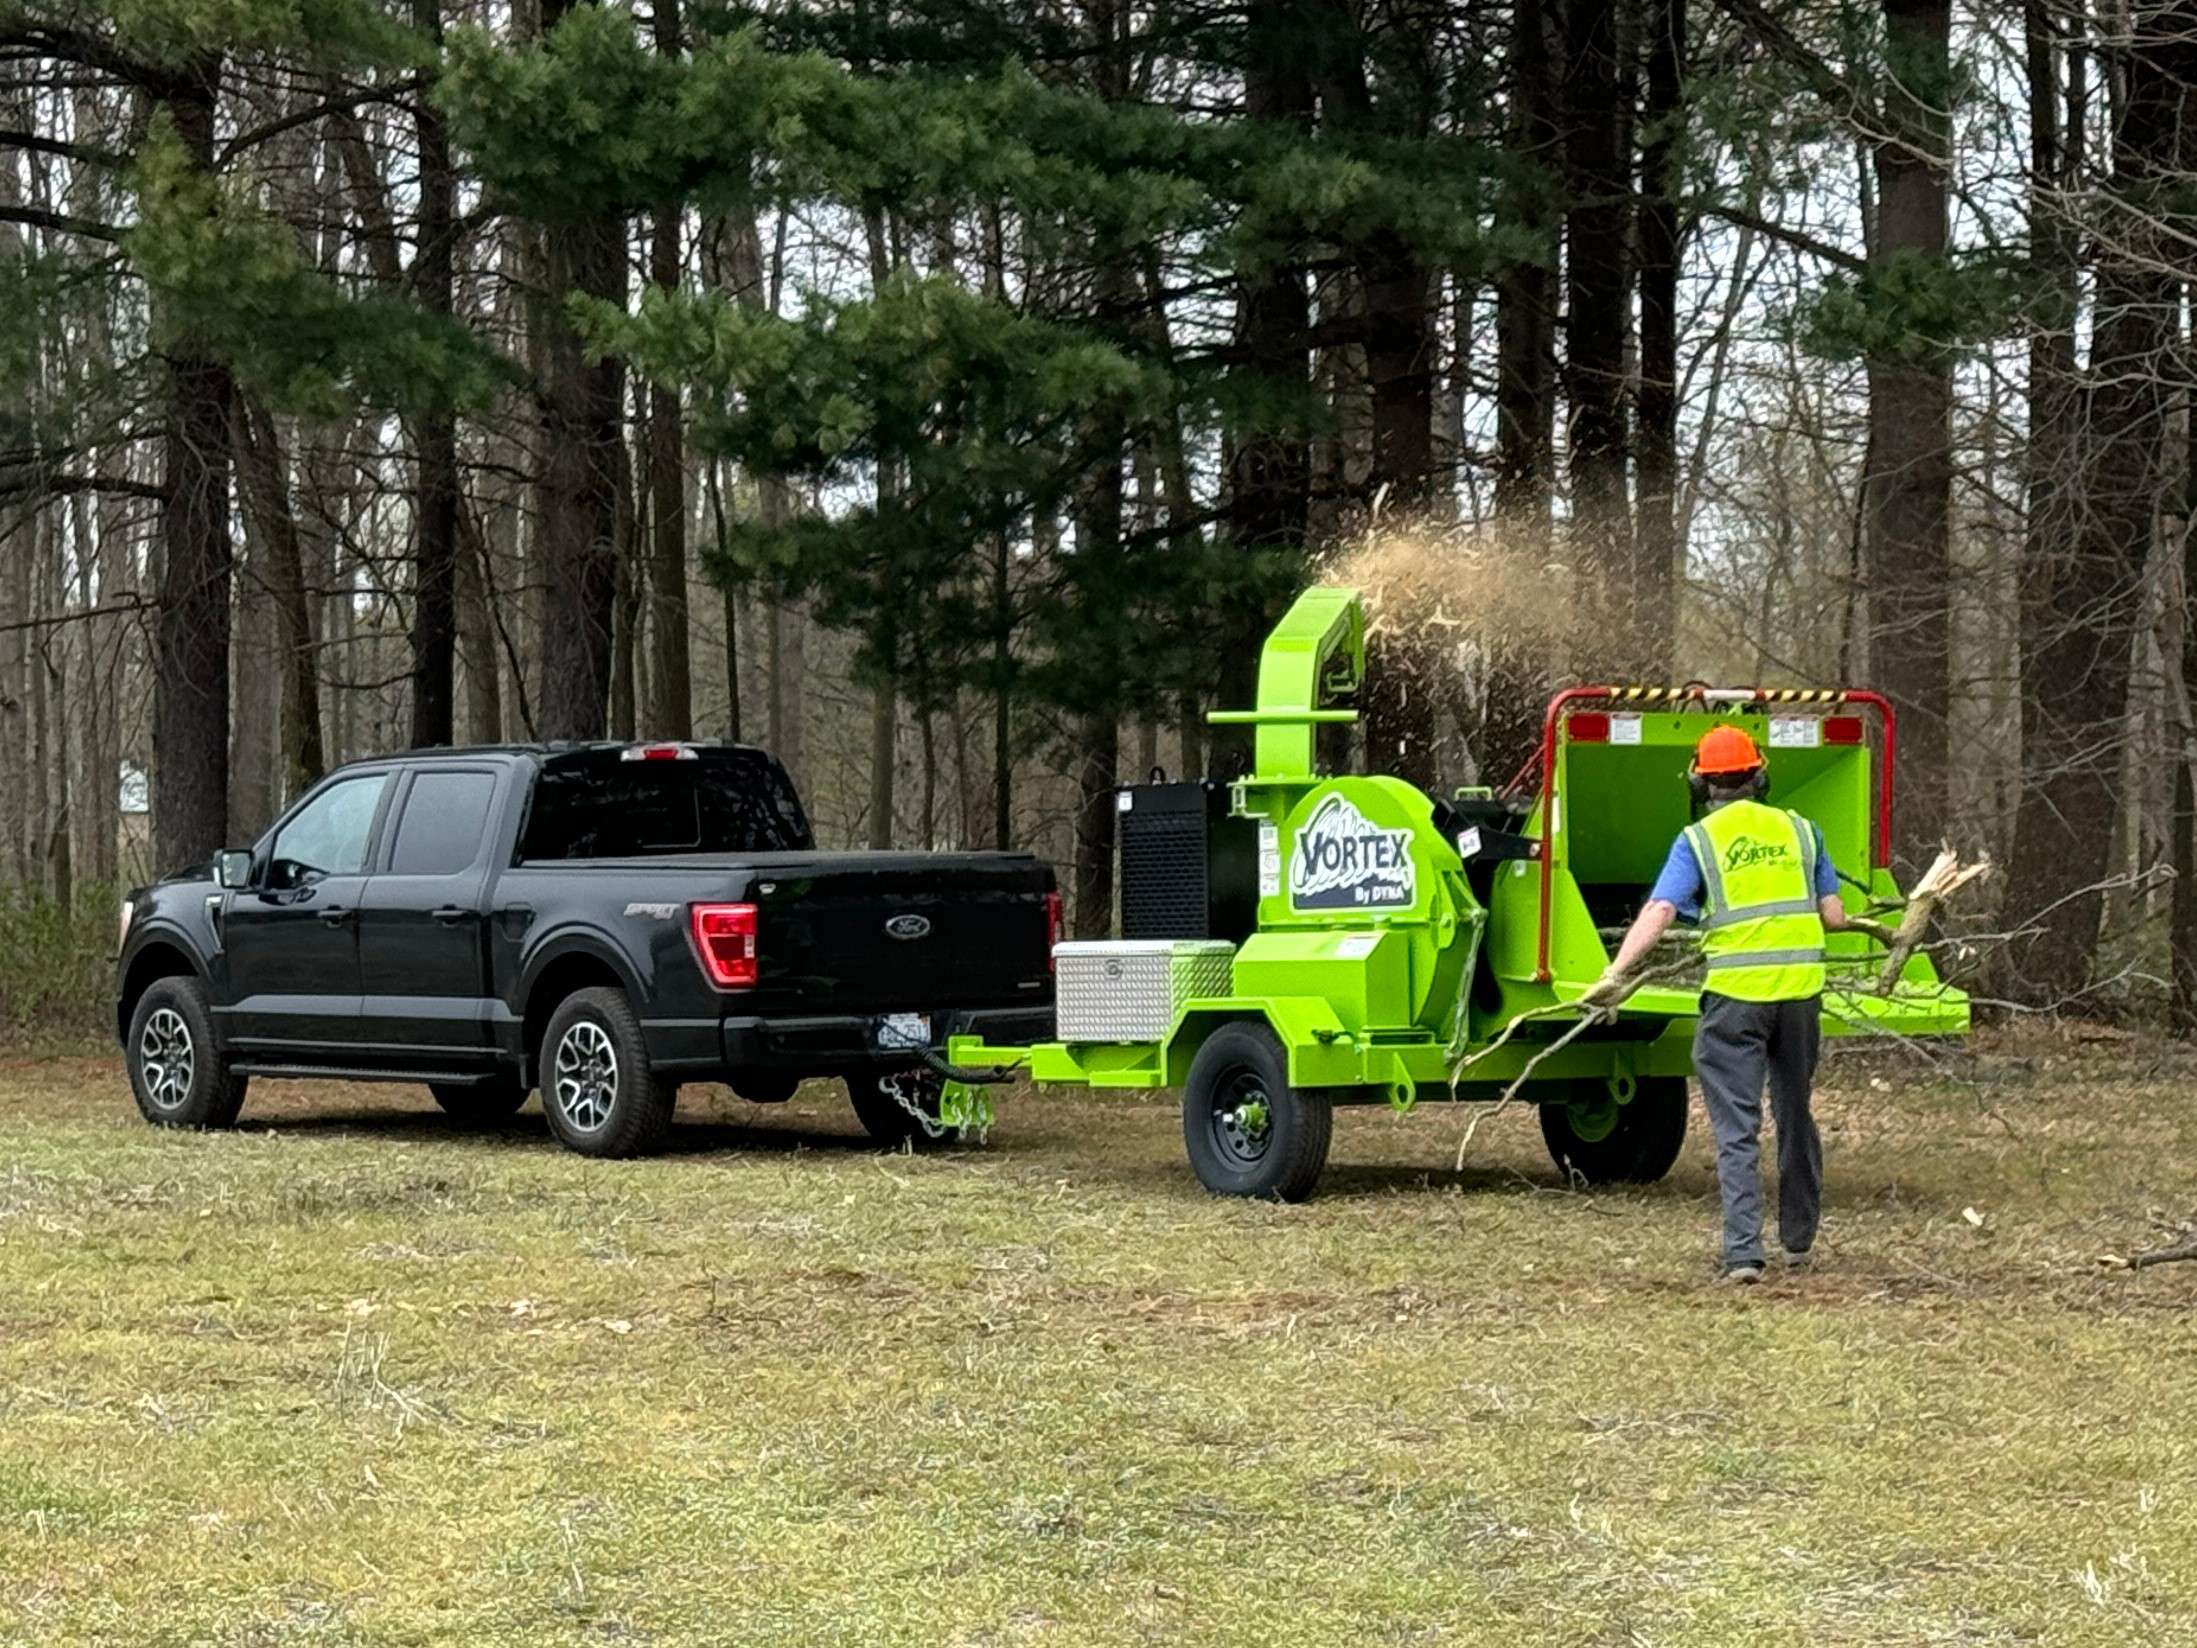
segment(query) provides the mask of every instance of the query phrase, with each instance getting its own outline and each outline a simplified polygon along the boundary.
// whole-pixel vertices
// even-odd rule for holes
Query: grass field
[[[140,1124],[109,1059],[0,1060],[0,1642],[219,1644],[2114,1644],[2197,1643],[2197,1264],[2110,1275],[2096,1265],[2197,1212],[2197,1066],[2169,1055],[2037,1041],[1999,1051],[1948,1080],[1840,1061],[1822,1098],[1831,1191],[1825,1267],[1742,1294],[1708,1286],[1713,1187],[1700,1120],[1671,1181],[1636,1193],[1565,1192],[1526,1112],[1491,1119],[1462,1175],[1450,1170],[1464,1112],[1347,1112],[1323,1195],[1294,1209],[1209,1201],[1189,1179],[1171,1106],[1009,1098],[989,1148],[929,1160],[871,1155],[832,1088],[769,1111],[690,1089],[669,1155],[599,1164],[554,1149],[534,1113],[492,1137],[455,1133],[414,1089],[258,1087],[236,1134],[163,1135]]]

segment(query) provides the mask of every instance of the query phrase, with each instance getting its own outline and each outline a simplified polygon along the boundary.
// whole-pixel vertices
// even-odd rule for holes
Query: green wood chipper
[[[1198,1178],[1213,1193],[1297,1199],[1311,1192],[1325,1164],[1335,1104],[1517,1098],[1536,1103],[1556,1162],[1593,1182],[1654,1181],[1671,1169],[1684,1137],[1697,987],[1663,960],[1611,1020],[1581,1027],[1571,1006],[1603,972],[1616,933],[1638,909],[1692,806],[1683,775],[1693,745],[1712,724],[1741,726],[1767,754],[1774,801],[1817,822],[1856,914],[1900,902],[1888,863],[1894,716],[1884,699],[1863,691],[1578,686],[1557,693],[1547,708],[1538,755],[1504,796],[1479,788],[1437,798],[1396,777],[1322,772],[1320,729],[1348,721],[1365,671],[1365,613],[1357,591],[1321,586],[1303,594],[1271,633],[1261,658],[1257,708],[1210,718],[1253,728],[1253,771],[1231,785],[1153,783],[1120,791],[1122,940],[1062,943],[1056,950],[1058,1040],[1022,1048],[957,1037],[947,1051],[956,1069],[1025,1070],[1035,1083],[1122,1089],[1181,1088],[1186,1148]],[[1879,986],[1884,949],[1859,933],[1830,934],[1827,1034],[1959,1035],[1969,1027],[1969,1003],[1917,952],[1889,991]]]

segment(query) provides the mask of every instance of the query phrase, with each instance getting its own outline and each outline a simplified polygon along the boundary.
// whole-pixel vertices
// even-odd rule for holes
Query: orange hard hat
[[[1713,728],[1702,737],[1697,745],[1693,765],[1696,772],[1705,775],[1729,775],[1750,772],[1763,766],[1764,758],[1752,738],[1738,727],[1724,725]]]

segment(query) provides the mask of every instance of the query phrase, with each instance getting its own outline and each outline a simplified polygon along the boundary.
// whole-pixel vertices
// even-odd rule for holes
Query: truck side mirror
[[[231,849],[220,852],[216,860],[216,883],[224,889],[239,890],[248,888],[252,884],[253,854],[248,850]]]

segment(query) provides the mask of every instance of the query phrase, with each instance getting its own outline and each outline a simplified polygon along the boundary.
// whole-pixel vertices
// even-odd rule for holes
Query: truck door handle
[[[445,905],[436,908],[430,912],[432,919],[441,925],[450,926],[475,918],[478,912],[472,909],[453,905]]]
[[[333,928],[338,927],[353,919],[356,911],[343,907],[333,907],[319,911],[319,919],[323,925]]]

